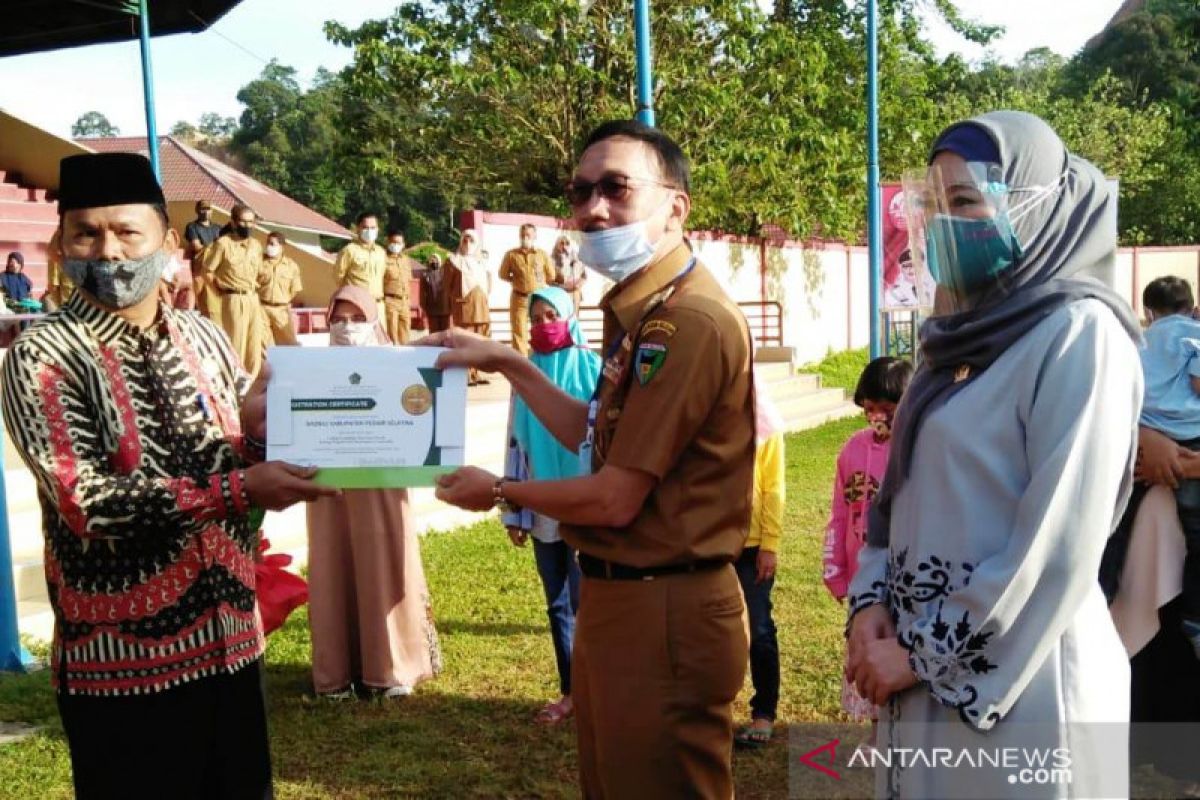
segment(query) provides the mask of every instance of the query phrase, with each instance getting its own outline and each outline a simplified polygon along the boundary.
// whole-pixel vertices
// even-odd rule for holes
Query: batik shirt
[[[253,556],[257,537],[249,522],[239,404],[248,382],[221,331],[201,316],[160,306],[159,323],[144,331],[87,302],[78,292],[59,310],[33,326],[13,344],[3,364],[3,415],[12,440],[37,481],[45,541],[45,568],[50,602],[56,615],[52,678],[62,692],[93,695],[145,694],[220,672],[232,673],[261,656],[264,642],[255,609]]]

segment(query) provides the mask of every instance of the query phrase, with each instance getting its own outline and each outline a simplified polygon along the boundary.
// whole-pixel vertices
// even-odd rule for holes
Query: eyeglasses
[[[660,186],[678,191],[678,187],[668,183],[647,178],[634,178],[618,174],[608,174],[593,182],[574,179],[565,186],[565,196],[571,206],[576,207],[583,205],[589,201],[597,191],[606,201],[623,202],[635,186],[640,184]]]

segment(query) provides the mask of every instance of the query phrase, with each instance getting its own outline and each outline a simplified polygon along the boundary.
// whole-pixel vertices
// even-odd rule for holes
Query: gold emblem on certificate
[[[412,416],[420,416],[428,412],[433,404],[433,395],[430,389],[424,384],[414,384],[407,387],[403,392],[401,402],[403,409]]]

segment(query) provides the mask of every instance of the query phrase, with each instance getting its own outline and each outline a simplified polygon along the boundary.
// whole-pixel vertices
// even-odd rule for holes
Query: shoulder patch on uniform
[[[659,319],[652,319],[645,323],[641,329],[641,335],[646,335],[657,332],[662,332],[665,336],[670,337],[674,335],[677,329],[675,325],[667,321]]]
[[[639,383],[644,386],[651,380],[661,367],[668,353],[666,345],[659,343],[640,343],[635,358],[634,366]]]

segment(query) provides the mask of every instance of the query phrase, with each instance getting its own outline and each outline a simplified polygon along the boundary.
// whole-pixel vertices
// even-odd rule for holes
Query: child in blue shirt
[[[1178,277],[1166,276],[1152,281],[1143,291],[1143,306],[1150,321],[1141,355],[1145,383],[1144,404],[1139,424],[1161,432],[1187,449],[1200,451],[1200,323],[1191,316],[1195,305],[1193,293],[1187,282]],[[1176,491],[1176,499],[1187,548],[1184,566],[1181,623],[1185,635],[1200,659],[1200,480],[1184,479]]]

